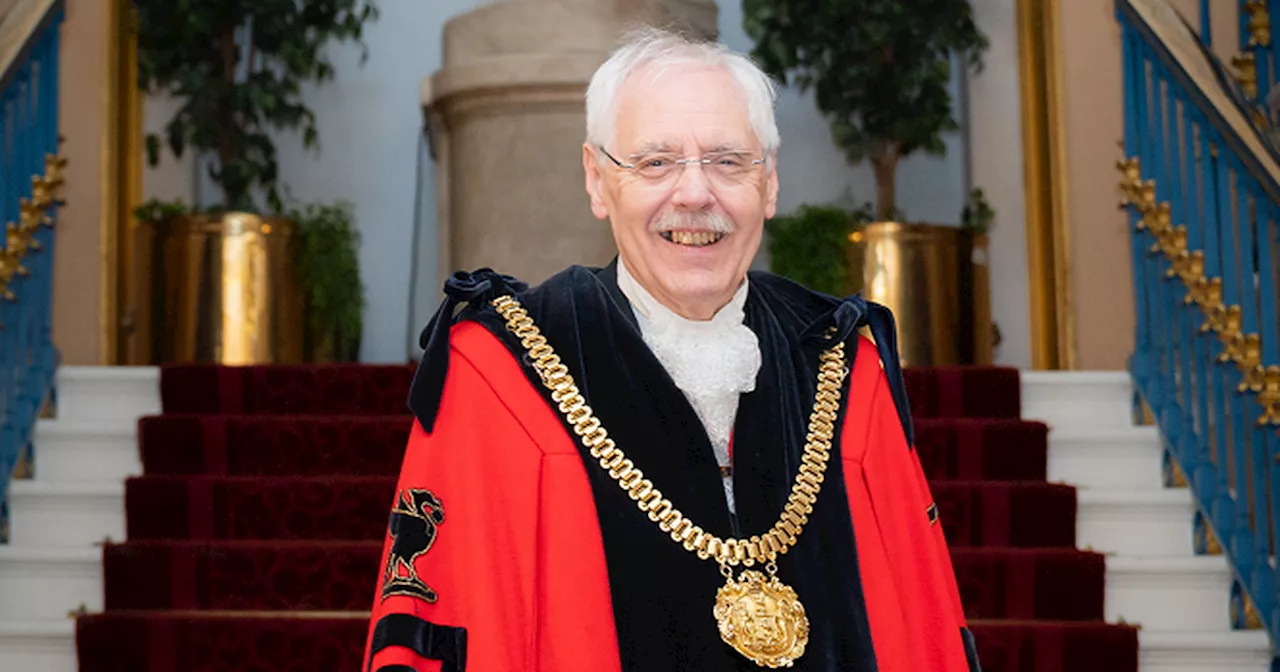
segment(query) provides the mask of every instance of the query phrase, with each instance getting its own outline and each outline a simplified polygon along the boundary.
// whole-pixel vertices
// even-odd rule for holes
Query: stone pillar
[[[445,25],[443,68],[423,82],[422,97],[437,163],[438,246],[440,275],[488,266],[535,285],[570,264],[603,265],[616,253],[608,223],[596,220],[590,212],[581,163],[581,145],[585,136],[584,94],[591,76],[628,27],[641,23],[677,27],[709,39],[716,36],[717,9],[714,0],[511,0],[482,7],[453,19]]]

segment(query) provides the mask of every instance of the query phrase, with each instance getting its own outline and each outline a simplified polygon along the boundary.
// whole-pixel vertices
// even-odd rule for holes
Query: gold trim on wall
[[[1058,0],[1017,0],[1017,14],[1027,242],[1032,365],[1034,369],[1075,369],[1074,327],[1068,278],[1067,179],[1062,98],[1062,76],[1059,64]]]
[[[102,199],[100,271],[101,275],[100,358],[105,365],[128,363],[122,351],[125,341],[121,334],[122,320],[130,286],[129,259],[133,259],[132,211],[141,198],[141,98],[137,86],[137,55],[133,27],[132,4],[127,0],[109,0],[110,6],[103,29],[107,31],[107,71],[104,96],[106,130],[103,145],[101,188]]]

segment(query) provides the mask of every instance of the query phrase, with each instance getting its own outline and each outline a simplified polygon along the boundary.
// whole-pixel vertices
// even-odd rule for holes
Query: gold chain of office
[[[821,354],[815,399],[802,459],[792,490],[778,522],[768,532],[745,539],[722,539],[693,523],[673,505],[615,444],[580,392],[570,373],[521,304],[511,296],[500,296],[491,302],[527,351],[544,385],[590,454],[663,532],[701,559],[715,559],[728,583],[719,590],[714,612],[724,641],[761,666],[789,668],[804,651],[810,628],[797,594],[776,577],[776,558],[796,544],[820,491],[830,454],[843,382],[847,375],[842,341]],[[741,564],[750,567],[764,563],[769,578],[755,571],[744,571],[735,583],[731,568]]]

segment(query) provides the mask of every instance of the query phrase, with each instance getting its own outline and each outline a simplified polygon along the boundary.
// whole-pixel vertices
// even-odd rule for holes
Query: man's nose
[[[673,204],[682,207],[694,210],[702,209],[711,203],[714,199],[710,182],[702,164],[692,162],[681,167],[673,193]]]

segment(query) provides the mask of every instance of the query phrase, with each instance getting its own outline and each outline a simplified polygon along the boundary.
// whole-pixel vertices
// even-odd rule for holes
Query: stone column
[[[602,265],[616,253],[608,223],[596,220],[589,209],[581,163],[581,145],[585,136],[584,93],[590,77],[628,27],[642,23],[675,27],[712,39],[716,34],[717,9],[714,0],[512,0],[484,6],[451,20],[445,27],[443,68],[422,83],[422,97],[437,163],[438,245],[440,275],[488,266],[535,285],[571,264]]]

